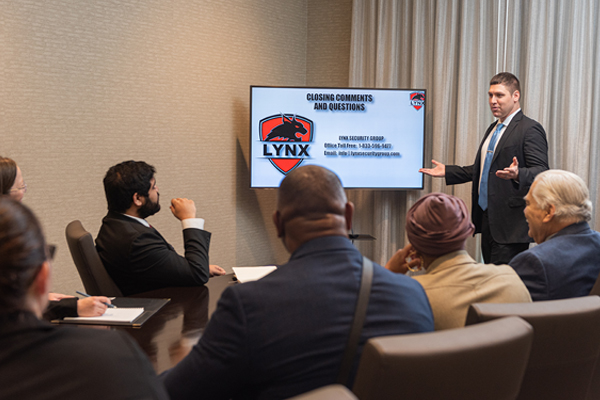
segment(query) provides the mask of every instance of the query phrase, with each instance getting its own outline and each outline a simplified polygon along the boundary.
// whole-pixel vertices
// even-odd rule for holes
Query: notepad
[[[233,271],[238,281],[243,283],[244,282],[254,281],[262,278],[278,268],[275,266],[259,266],[255,267],[233,267]]]
[[[65,317],[64,320],[69,321],[74,321],[82,323],[89,322],[100,323],[131,323],[144,312],[144,308],[140,307],[130,308],[108,308],[104,314],[100,316],[92,317]]]

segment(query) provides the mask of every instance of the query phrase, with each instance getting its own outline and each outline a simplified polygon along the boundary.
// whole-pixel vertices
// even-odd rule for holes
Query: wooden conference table
[[[222,293],[227,287],[237,283],[233,279],[233,273],[222,276],[210,278],[206,286],[196,287],[173,287],[160,289],[130,296],[141,298],[171,298],[169,302],[139,328],[109,327],[113,329],[126,330],[137,342],[150,359],[157,373],[161,372],[174,366],[189,353],[192,347],[197,343]]]

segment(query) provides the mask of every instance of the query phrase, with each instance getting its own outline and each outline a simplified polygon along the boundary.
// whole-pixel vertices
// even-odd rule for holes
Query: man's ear
[[[549,204],[547,209],[546,212],[547,213],[544,217],[542,221],[546,223],[551,221],[554,217],[556,212],[556,209],[554,205],[553,204]]]
[[[133,196],[133,205],[134,205],[140,208],[143,204],[144,206],[145,198],[144,196],[140,196],[136,191]]]
[[[347,202],[345,206],[345,211],[346,227],[349,232],[352,228],[352,225],[354,209],[354,204],[351,202]]]
[[[281,216],[281,214],[279,210],[278,210],[274,212],[273,217],[273,221],[276,228],[278,237],[281,238],[283,237],[285,233],[284,226]]]
[[[520,99],[520,94],[519,90],[515,90],[512,95],[513,99],[513,101],[518,102]]]

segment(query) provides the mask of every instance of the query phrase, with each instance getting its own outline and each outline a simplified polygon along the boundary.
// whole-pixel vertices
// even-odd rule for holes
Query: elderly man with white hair
[[[591,219],[592,207],[587,186],[580,177],[568,171],[556,170],[548,170],[538,175],[525,198],[526,206],[524,213],[529,226],[529,236],[533,238],[538,245],[514,257],[509,263],[519,275],[527,287],[534,301],[579,297],[588,295],[600,272],[600,234],[590,228],[587,221]]]

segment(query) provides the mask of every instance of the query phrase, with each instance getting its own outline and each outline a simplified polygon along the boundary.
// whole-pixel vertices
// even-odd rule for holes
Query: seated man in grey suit
[[[0,196],[0,390],[0,399],[99,399],[127,400],[142,399],[168,399],[166,392],[145,355],[125,331],[112,331],[54,326],[40,319],[47,305],[51,274],[51,266],[48,260],[47,247],[39,222],[28,208],[20,203],[5,196]]]
[[[223,275],[226,271],[215,265],[209,266],[208,253],[211,234],[204,230],[204,220],[196,217],[196,207],[192,200],[180,198],[172,199],[170,208],[174,216],[181,221],[183,229],[185,256],[180,256],[168,242],[144,219],[160,211],[159,192],[156,183],[154,167],[144,162],[125,161],[110,168],[103,181],[108,205],[108,213],[104,218],[96,240],[97,251],[107,271],[125,296],[169,286],[190,286],[203,285],[211,275]]]
[[[311,165],[298,168],[289,173],[280,185],[274,221],[277,232],[291,256],[288,262],[260,280],[231,286],[224,291],[216,309],[201,339],[186,358],[161,377],[172,399],[225,399],[238,398],[283,399],[336,382],[353,319],[360,284],[363,258],[347,236],[352,223],[353,204],[348,202],[340,182],[335,174],[321,167]],[[432,312],[423,288],[413,279],[393,273],[374,263],[373,279],[366,317],[355,359],[356,368],[363,345],[370,337],[433,331]]]
[[[587,222],[591,219],[592,207],[587,187],[581,178],[570,172],[559,170],[549,170],[538,174],[525,199],[527,204],[524,213],[529,225],[529,236],[533,238],[538,245],[514,257],[509,263],[519,275],[527,287],[534,301],[569,298],[588,295],[592,288],[600,272],[600,233],[591,230]]]

